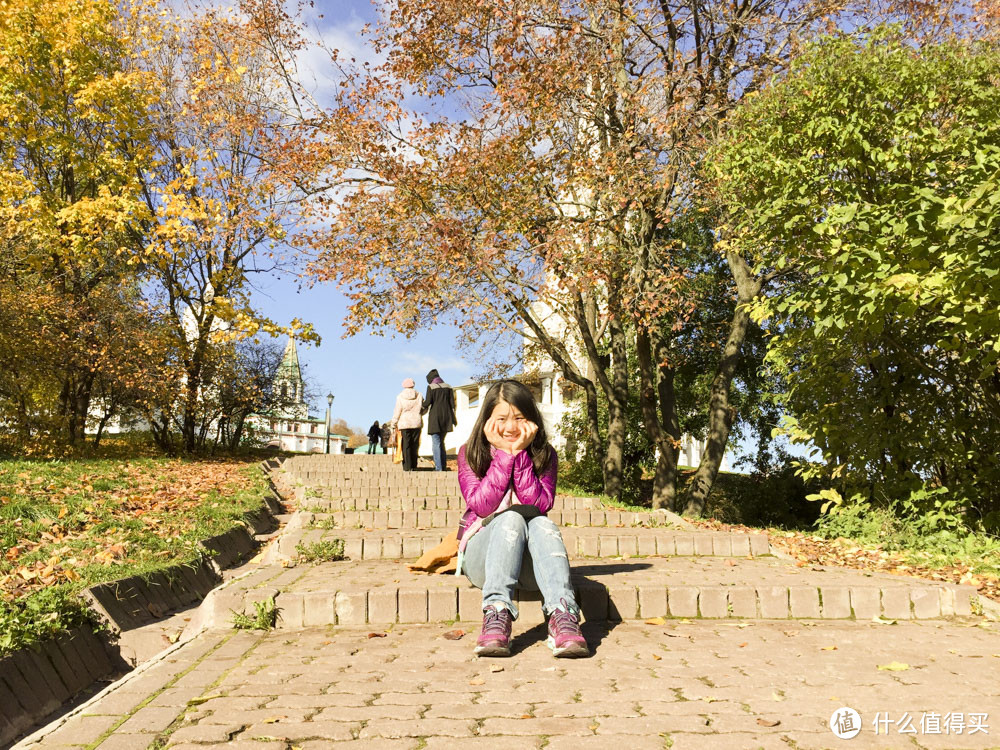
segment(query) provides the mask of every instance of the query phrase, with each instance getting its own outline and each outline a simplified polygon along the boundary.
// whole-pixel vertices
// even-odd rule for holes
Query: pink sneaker
[[[478,656],[506,657],[510,656],[510,638],[512,627],[512,615],[505,607],[490,605],[484,609],[484,614],[482,628],[474,652]]]
[[[579,615],[567,609],[557,609],[549,616],[548,627],[549,636],[546,643],[553,652],[554,656],[562,658],[577,658],[589,656],[589,649],[580,629],[579,620]]]

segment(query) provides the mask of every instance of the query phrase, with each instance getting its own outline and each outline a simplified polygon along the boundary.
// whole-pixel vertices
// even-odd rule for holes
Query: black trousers
[[[411,429],[401,429],[401,442],[403,471],[411,471],[417,468],[417,457],[421,428],[413,428]]]
[[[378,446],[378,442],[376,441],[370,441],[369,444],[369,454],[373,454],[372,455],[376,453],[376,447]]]

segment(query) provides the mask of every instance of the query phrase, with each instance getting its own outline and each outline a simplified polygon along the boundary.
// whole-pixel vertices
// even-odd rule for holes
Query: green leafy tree
[[[1000,58],[986,45],[956,42],[916,47],[890,27],[864,37],[838,36],[821,41],[797,62],[786,79],[746,104],[732,119],[730,132],[712,156],[717,187],[730,212],[723,241],[752,258],[758,269],[777,271],[776,282],[754,307],[753,315],[773,332],[768,360],[787,379],[788,430],[797,441],[814,443],[822,452],[823,468],[842,483],[837,489],[879,502],[912,499],[918,509],[949,504],[974,516],[987,514],[995,525],[1000,505],[1000,460],[994,447],[1000,442],[1000,244],[1000,99]]]

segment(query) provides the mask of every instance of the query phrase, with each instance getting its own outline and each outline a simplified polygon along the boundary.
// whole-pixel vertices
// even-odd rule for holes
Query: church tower
[[[280,416],[293,419],[308,420],[308,407],[304,399],[304,382],[299,361],[295,339],[290,337],[274,380],[275,394],[281,405],[279,409]]]

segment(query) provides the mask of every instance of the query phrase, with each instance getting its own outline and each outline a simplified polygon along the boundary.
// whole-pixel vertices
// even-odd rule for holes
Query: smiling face
[[[503,439],[512,442],[516,440],[520,435],[522,425],[526,423],[527,419],[518,408],[500,398],[489,417],[495,424]]]

